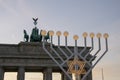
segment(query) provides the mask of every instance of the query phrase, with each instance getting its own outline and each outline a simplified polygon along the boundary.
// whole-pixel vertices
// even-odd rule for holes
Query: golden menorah
[[[84,43],[84,47],[80,52],[78,49],[78,45],[77,45],[78,43],[77,42],[79,37],[76,35],[73,36],[74,42],[75,40],[74,52],[69,49],[68,45],[68,41],[67,39],[69,35],[69,34],[66,30],[63,34],[64,35],[65,39],[65,45],[64,47],[70,55],[68,56],[65,51],[61,48],[60,39],[60,35],[61,37],[62,33],[59,31],[56,32],[56,34],[58,38],[58,43],[57,48],[58,46],[59,51],[63,52],[61,53],[67,58],[63,59],[60,55],[58,51],[57,53],[57,50],[54,49],[53,43],[53,39],[54,33],[53,31],[49,31],[50,39],[50,48],[57,56],[60,60],[62,62],[57,61],[53,56],[49,50],[47,50],[46,45],[45,47],[46,43],[44,39],[45,34],[46,36],[46,32],[44,29],[41,33],[43,37],[43,45],[42,43],[44,51],[48,54],[51,58],[59,67],[66,75],[70,80],[73,80],[71,76],[69,75],[71,74],[75,74],[75,79],[78,80],[85,80],[85,79],[87,76],[92,70],[96,65],[102,58],[107,52],[108,50],[108,39],[109,35],[107,33],[103,34],[103,38],[105,39],[105,51],[99,56],[98,56],[97,60],[93,63],[92,62],[93,59],[97,59],[94,57],[96,57],[101,50],[101,37],[102,37],[101,33],[96,34],[96,36],[98,40],[98,50],[95,52],[94,53],[90,59],[88,60],[87,58],[94,49],[94,40],[95,34],[93,33],[88,34],[90,35],[91,43],[91,47],[89,51],[83,56],[84,53],[87,49],[87,39],[88,35],[85,31],[83,34]],[[68,70],[64,69],[63,65],[66,64],[68,65],[68,69],[66,69]],[[86,65],[90,67],[89,68],[87,71],[85,68]],[[83,75],[82,79],[81,77],[80,79],[80,75]],[[72,60],[70,59],[73,58]]]

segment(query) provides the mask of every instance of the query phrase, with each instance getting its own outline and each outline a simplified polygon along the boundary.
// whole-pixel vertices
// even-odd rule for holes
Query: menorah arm
[[[98,59],[94,64],[87,72],[83,77],[81,80],[85,80],[85,79],[87,76],[92,70],[96,65],[102,58],[108,51],[108,42],[106,37],[105,42],[106,46],[106,50],[104,52]]]
[[[68,57],[68,55],[61,49],[60,44],[60,36],[58,36],[58,49],[64,54],[67,59]]]
[[[65,45],[65,49],[72,55],[66,59],[61,65],[63,65],[70,59],[74,56],[74,53],[69,49],[67,45]]]
[[[66,53],[62,50],[60,46],[58,46],[58,49],[63,53],[66,58],[68,58],[68,54],[67,56]]]
[[[102,58],[108,51],[108,42],[107,38],[105,39],[106,49],[99,59],[97,61],[95,64],[96,65]]]
[[[64,62],[63,58],[61,57],[53,47],[52,41],[52,37],[51,35],[51,40],[50,47],[53,52],[59,57],[62,62]]]
[[[98,42],[99,48],[97,51],[89,61],[90,62],[93,60],[100,51],[101,49],[101,42],[100,38],[98,38]]]
[[[65,48],[70,54],[74,54],[73,53],[68,47],[69,46],[65,46]]]
[[[96,62],[87,72],[83,77],[81,80],[85,80],[85,79],[87,76],[92,70],[96,65],[102,58],[107,52],[109,50],[106,50],[102,55]]]
[[[65,48],[71,55],[60,65],[64,65],[67,61],[68,63],[68,60],[72,58],[75,54],[68,48],[67,43],[67,37],[65,37]],[[60,46],[60,41],[58,39],[58,46]]]
[[[78,55],[81,59],[82,57],[82,61],[83,59],[90,67],[91,65],[82,55],[83,52],[87,50],[87,48],[86,37],[84,37],[84,46],[85,46],[82,50]]]
[[[93,51],[94,47],[94,43],[93,38],[91,38],[91,42],[92,46],[90,50],[85,56],[84,58],[86,59],[88,56],[88,54],[89,56],[92,51]]]
[[[87,48],[86,37],[84,37],[84,45],[85,47],[81,50],[83,51],[80,51],[79,55],[83,55],[82,54]]]
[[[64,62],[63,58],[61,57],[53,47],[52,44],[50,44],[51,46],[50,47],[53,52],[59,57],[62,62]]]
[[[68,59],[69,61],[74,55],[73,54],[70,56],[65,60],[64,61],[61,65],[64,65],[67,61],[68,63]]]
[[[84,37],[84,46],[85,46],[82,50],[78,55],[81,59],[85,61],[90,67],[91,65],[82,55],[83,52],[87,50],[87,48],[86,37]]]
[[[65,48],[70,54],[74,54],[73,53],[68,47],[67,42],[67,37],[65,37]]]
[[[90,61],[89,63],[83,56],[79,55],[78,55],[84,62],[85,60],[85,64],[86,63],[91,67]]]
[[[52,59],[60,68],[70,80],[72,80],[72,78],[65,70],[62,66],[62,65],[59,64],[55,59],[49,52],[46,48],[45,45],[45,41],[43,36],[43,45],[42,43],[44,51],[49,55]]]

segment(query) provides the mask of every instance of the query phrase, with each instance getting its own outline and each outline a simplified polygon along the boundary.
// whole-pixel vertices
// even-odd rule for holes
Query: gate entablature
[[[39,65],[43,66],[44,64],[42,63],[46,61],[45,65],[46,64],[54,64],[56,67],[56,65],[48,55],[43,49],[42,47],[42,43],[36,42],[22,42],[18,44],[1,44],[0,47],[0,65],[3,66],[9,66],[10,63],[12,65],[10,66],[15,66],[19,65],[23,63],[24,65],[25,66],[29,65],[29,67],[32,63],[41,66]],[[48,50],[52,53],[55,58],[59,60],[59,58],[55,55],[53,51],[52,52],[49,46],[51,44],[47,43],[46,46]],[[65,58],[65,57],[60,51],[57,47],[57,46],[54,45],[55,50],[57,50],[62,57]],[[66,53],[67,55],[71,55],[68,53],[67,54],[67,49],[66,51],[64,46],[61,46],[61,50],[62,48]],[[70,46],[68,47],[72,50],[70,51],[74,51],[74,47]],[[85,53],[87,53],[89,51],[90,47],[88,47]],[[79,50],[82,50],[83,48],[84,47],[79,47]],[[29,64],[26,65],[25,62]],[[36,62],[33,61],[35,60]]]

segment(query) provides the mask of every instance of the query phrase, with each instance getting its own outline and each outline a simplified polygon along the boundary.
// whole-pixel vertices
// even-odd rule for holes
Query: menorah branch
[[[45,46],[45,42],[44,37],[43,35],[43,45],[42,43],[44,51],[49,55],[52,59],[60,68],[66,75],[70,80],[72,80],[71,76],[67,73],[63,67],[59,64],[57,60],[55,60],[55,59],[46,48]]]
[[[89,61],[90,62],[94,59],[96,55],[100,52],[101,48],[101,41],[99,37],[98,40],[98,50],[97,51]]]
[[[86,54],[84,58],[86,59],[88,56],[89,54],[90,56],[90,54],[94,49],[94,44],[93,37],[91,37],[91,45],[92,43],[90,51]]]
[[[108,41],[106,37],[105,39],[105,43],[106,49],[103,53],[93,65],[87,72],[83,77],[82,80],[86,80],[85,79],[92,70],[96,65],[103,57],[108,51]]]

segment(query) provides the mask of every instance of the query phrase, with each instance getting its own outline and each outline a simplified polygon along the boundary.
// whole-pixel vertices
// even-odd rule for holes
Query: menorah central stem
[[[80,75],[76,75],[75,73],[75,80],[81,80]]]

